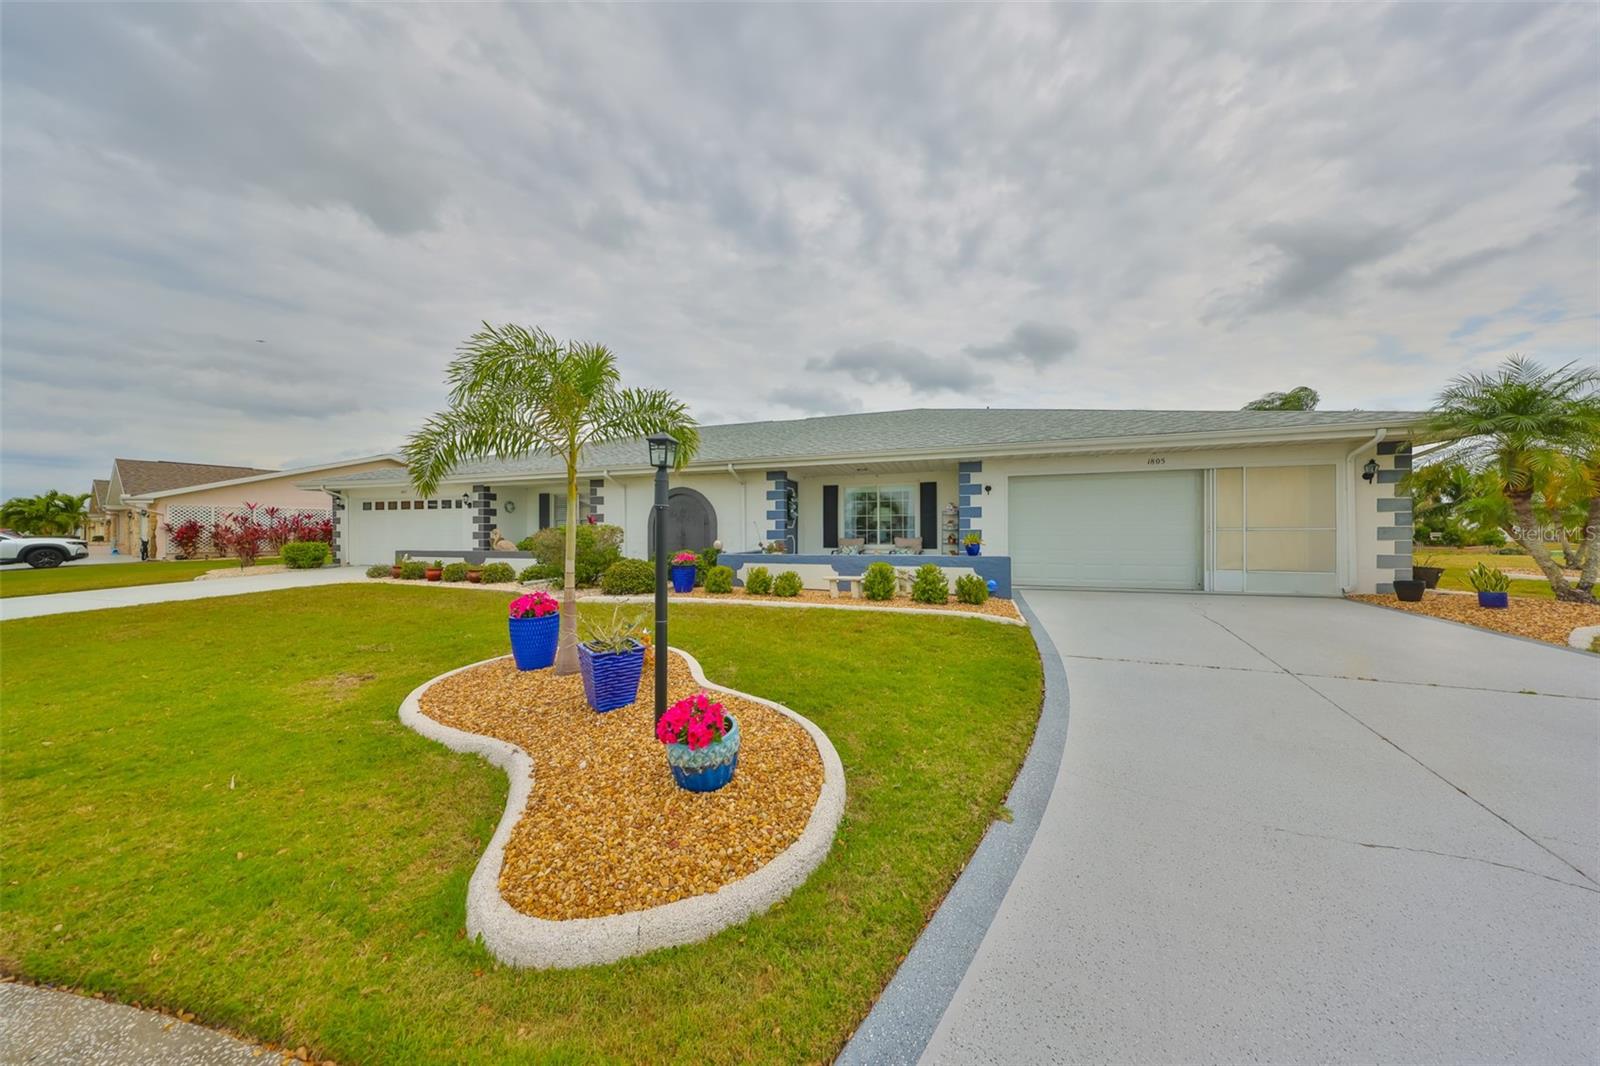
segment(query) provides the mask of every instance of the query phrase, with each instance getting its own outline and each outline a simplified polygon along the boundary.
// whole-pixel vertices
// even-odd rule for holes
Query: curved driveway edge
[[[1069,715],[1069,695],[1065,668],[1059,653],[1021,593],[1013,596],[1031,631],[1044,668],[1044,698],[1033,741],[1006,800],[1013,820],[993,822],[970,860],[884,991],[836,1061],[841,1064],[916,1063],[957,989],[1032,842],[1054,787],[1066,743]]]
[[[499,960],[515,967],[566,968],[605,964],[665,947],[695,943],[758,914],[790,895],[827,856],[844,810],[846,791],[841,760],[825,733],[806,718],[777,703],[708,681],[697,659],[674,647],[669,649],[685,661],[698,684],[765,705],[797,722],[812,737],[823,763],[824,777],[816,804],[799,839],[758,870],[713,892],[626,914],[556,921],[534,917],[515,910],[500,895],[498,882],[507,843],[533,788],[533,760],[520,748],[503,740],[450,728],[422,713],[419,698],[434,682],[494,659],[459,667],[422,683],[405,698],[398,713],[403,725],[458,752],[476,754],[506,772],[510,783],[504,813],[467,886],[466,930]]]

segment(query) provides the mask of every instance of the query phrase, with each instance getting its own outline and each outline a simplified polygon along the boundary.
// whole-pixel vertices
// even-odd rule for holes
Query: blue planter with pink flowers
[[[695,587],[696,567],[692,565],[674,565],[670,567],[671,582],[674,592],[682,594],[691,593]]]
[[[508,618],[511,648],[518,669],[525,671],[548,668],[553,664],[559,640],[559,614],[549,614],[543,617]]]

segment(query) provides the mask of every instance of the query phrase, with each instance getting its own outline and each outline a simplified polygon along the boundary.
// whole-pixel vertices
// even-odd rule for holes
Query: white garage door
[[[1202,582],[1202,480],[1198,470],[1125,474],[1013,477],[1009,483],[1009,536],[1014,582],[1019,585],[1121,588],[1199,589]]]
[[[393,563],[396,552],[455,551],[471,550],[473,543],[471,517],[475,512],[458,499],[423,501],[380,500],[350,501],[346,516],[346,554],[348,563],[364,565]],[[406,509],[398,509],[401,504],[412,505]]]

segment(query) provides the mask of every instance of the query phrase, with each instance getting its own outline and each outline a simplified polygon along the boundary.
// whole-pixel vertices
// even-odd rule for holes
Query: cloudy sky
[[[1535,5],[934,7],[114,5],[9,4],[3,10],[0,494],[86,487],[119,456],[281,466],[390,449],[442,400],[442,367],[480,320],[515,320],[613,347],[629,383],[673,388],[706,423],[907,406],[1237,407],[1264,391],[1311,384],[1330,408],[1423,406],[1448,375],[1520,352],[1550,361],[1595,360],[1600,293],[1600,7]]]

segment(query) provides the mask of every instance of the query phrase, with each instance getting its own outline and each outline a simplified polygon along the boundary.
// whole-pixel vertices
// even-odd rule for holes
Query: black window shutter
[[[540,493],[538,497],[539,514],[538,521],[538,529],[549,529],[550,523],[551,502],[549,493]]]
[[[920,487],[920,514],[919,533],[923,548],[937,552],[941,547],[937,541],[939,533],[937,503],[937,482],[921,482]]]
[[[837,548],[839,543],[839,485],[822,485],[822,547],[827,548]]]

